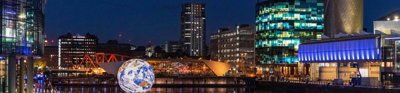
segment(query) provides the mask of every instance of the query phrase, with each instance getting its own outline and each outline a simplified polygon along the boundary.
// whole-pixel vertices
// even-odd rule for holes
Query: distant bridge
[[[74,68],[78,68],[84,65],[86,69],[87,68],[91,68],[90,67],[94,68],[98,68],[98,63],[103,63],[116,62],[123,61],[134,58],[132,57],[123,55],[108,53],[96,53],[94,54],[83,54],[84,58],[79,62],[81,63],[75,64],[74,63]]]
[[[218,76],[222,76],[230,70],[231,68],[230,64],[227,63],[214,61],[198,59],[199,60],[193,59],[182,58],[178,59],[142,59],[145,60],[151,64],[153,68],[156,73],[180,74],[193,74],[206,75],[210,73],[208,71],[214,75]],[[107,73],[113,74],[117,74],[118,69],[123,63],[125,61],[134,58],[132,57],[123,55],[107,53],[96,53],[94,54],[84,54],[84,57],[79,64],[75,64],[74,67],[76,69],[80,69],[80,67],[87,68],[85,69],[95,68],[99,68],[100,65],[100,67],[105,69]]]

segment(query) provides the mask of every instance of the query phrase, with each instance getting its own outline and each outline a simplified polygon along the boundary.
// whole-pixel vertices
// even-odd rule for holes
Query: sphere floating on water
[[[132,59],[127,61],[119,68],[117,76],[119,84],[119,85],[124,91],[129,93],[138,92],[145,92],[151,89],[155,79],[155,77],[153,69],[150,64],[143,60],[139,59]]]

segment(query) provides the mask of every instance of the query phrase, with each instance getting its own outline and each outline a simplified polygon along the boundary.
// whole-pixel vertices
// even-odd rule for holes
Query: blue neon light
[[[18,14],[14,11],[5,11],[4,13],[16,15],[14,14]]]
[[[381,60],[380,43],[377,39],[364,39],[360,40],[352,40],[348,41],[330,42],[324,43],[306,44],[300,45],[298,54],[300,62],[319,62],[340,61],[346,61],[367,60]]]

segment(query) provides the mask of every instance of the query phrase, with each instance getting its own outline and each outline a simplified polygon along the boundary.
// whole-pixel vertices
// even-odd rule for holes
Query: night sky
[[[64,34],[69,32],[74,33],[82,33],[80,34],[91,33],[97,35],[102,43],[111,39],[116,39],[122,42],[127,42],[132,39],[134,45],[145,45],[148,41],[152,41],[155,44],[162,44],[166,41],[173,40],[179,40],[180,26],[179,27],[180,18],[181,4],[192,0],[48,0],[46,7],[46,32],[48,40],[53,40],[57,39],[59,35]],[[255,14],[255,6],[256,0],[199,0],[206,3],[207,31],[208,35],[217,31],[218,28],[223,27],[229,27],[233,28],[236,24],[254,24]],[[372,21],[390,12],[400,8],[400,0],[365,0],[364,11],[364,26],[369,30],[373,30],[373,25]],[[118,37],[120,33],[123,37]]]

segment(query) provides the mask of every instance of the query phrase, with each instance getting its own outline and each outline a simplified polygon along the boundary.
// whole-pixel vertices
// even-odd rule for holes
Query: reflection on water
[[[56,88],[58,89],[57,90],[62,93],[123,93],[121,89],[118,87],[96,87],[92,86],[94,87],[84,86],[79,87],[73,86],[60,86]]]
[[[155,88],[150,91],[152,93],[160,93],[164,92],[173,93],[246,93],[246,88]]]
[[[252,92],[252,90],[248,88],[152,88],[150,92],[149,90],[149,93],[166,93],[164,92],[171,93],[245,93]],[[125,93],[118,87],[90,87],[86,86],[84,87],[66,86],[61,86],[57,87],[58,91],[62,93]]]

